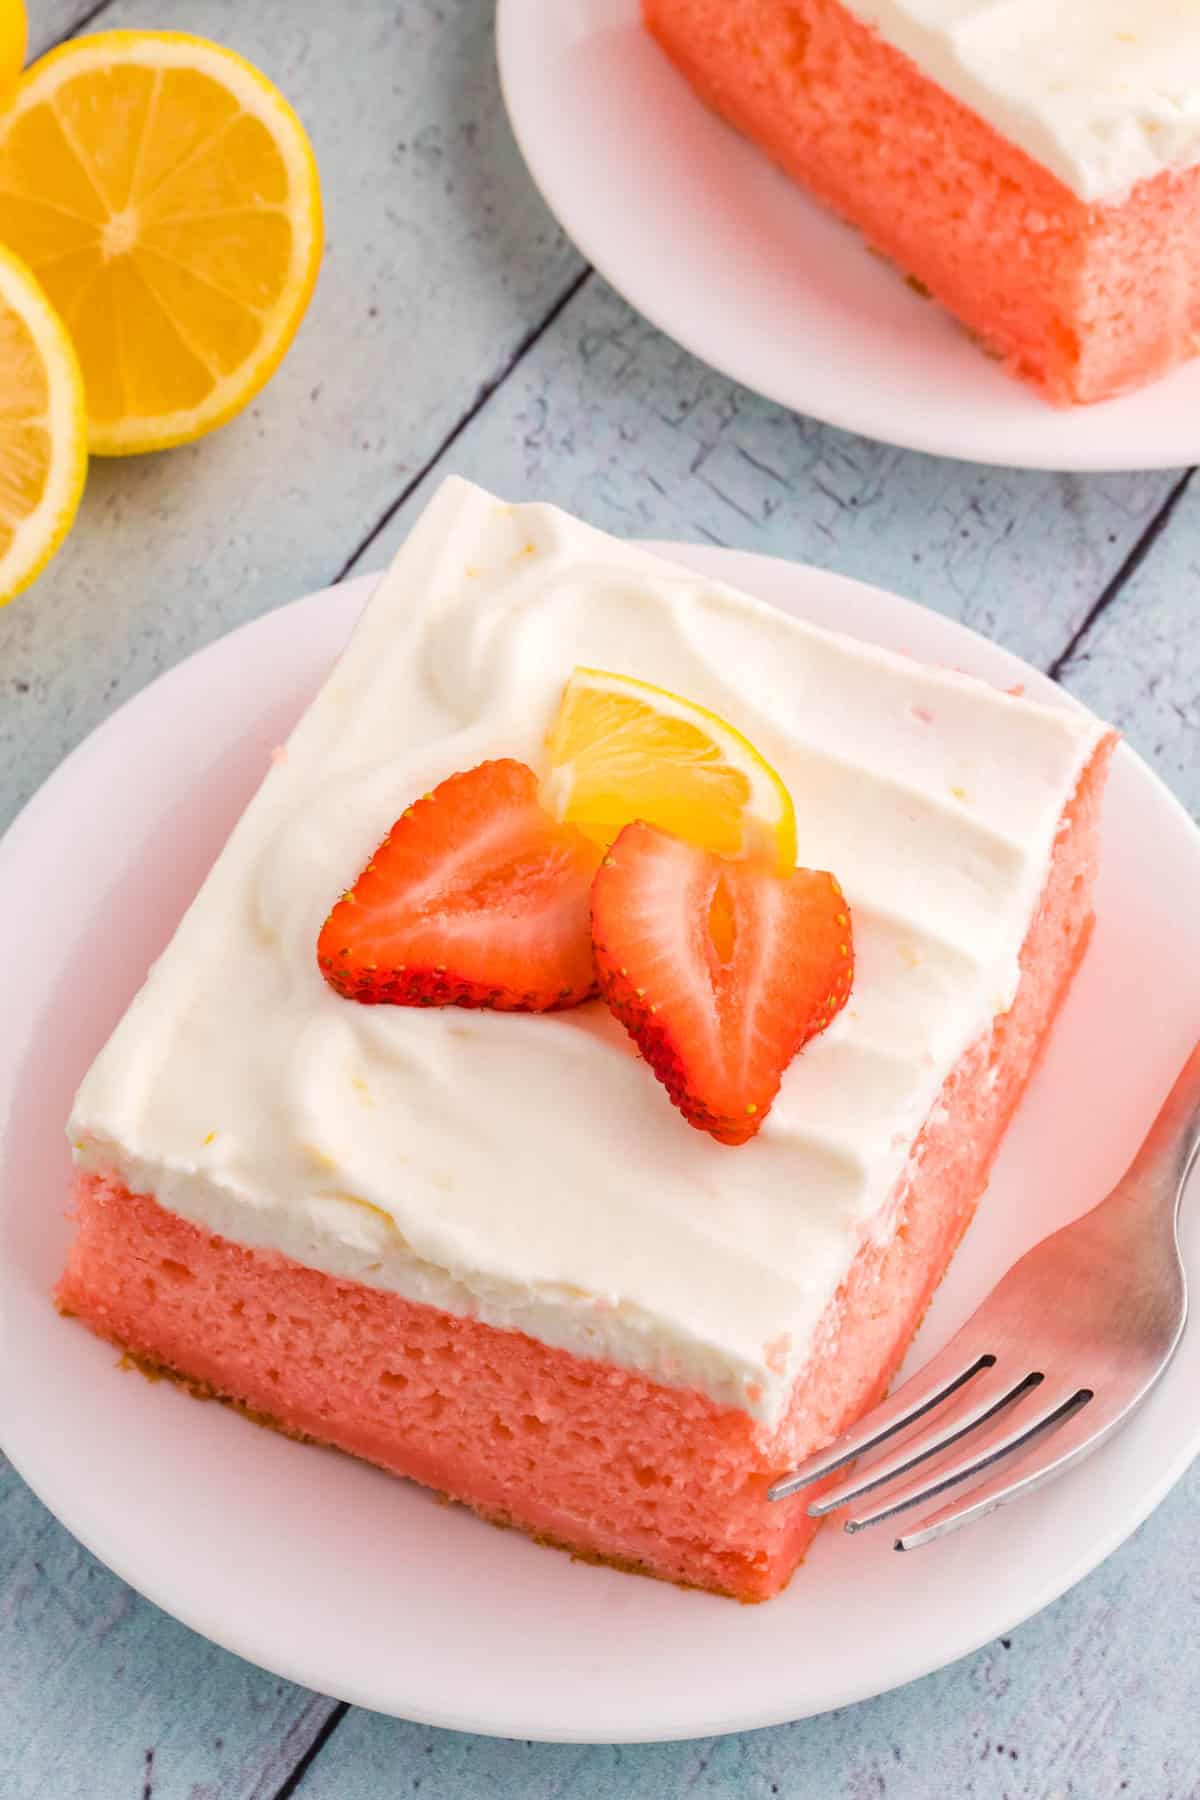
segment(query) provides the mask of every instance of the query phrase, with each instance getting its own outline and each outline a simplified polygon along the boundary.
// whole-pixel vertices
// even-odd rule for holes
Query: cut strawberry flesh
[[[783,1072],[805,1042],[827,1026],[846,1001],[854,974],[850,910],[833,876],[801,868],[783,877],[763,862],[733,862],[643,823],[627,826],[610,849],[592,887],[592,926],[597,971],[602,993],[689,1122],[729,1145],[743,1144],[758,1131],[777,1094]]]
[[[578,1004],[595,990],[588,915],[590,885],[601,853],[575,826],[558,823],[537,803],[538,779],[525,764],[504,758],[449,778],[403,813],[351,889],[334,907],[318,939],[318,962],[325,977],[339,993],[361,1002],[539,1011]]]

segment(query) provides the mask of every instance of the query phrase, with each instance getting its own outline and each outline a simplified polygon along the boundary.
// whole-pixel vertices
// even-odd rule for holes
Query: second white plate
[[[1175,467],[1200,461],[1200,359],[1138,393],[1096,406],[1061,411],[1000,371],[942,309],[920,298],[850,230],[811,201],[761,154],[704,107],[643,29],[637,0],[499,0],[497,38],[504,94],[521,149],[548,204],[597,270],[653,323],[726,375],[800,413],[902,447],[1007,466],[1082,471]]]
[[[65,761],[0,844],[0,1051],[0,1438],[13,1463],[68,1528],[141,1593],[222,1645],[282,1675],[360,1704],[437,1725],[521,1738],[621,1741],[701,1736],[782,1722],[866,1697],[930,1671],[1006,1631],[1088,1572],[1142,1520],[1200,1447],[1200,1333],[1191,1333],[1161,1385],[1124,1433],[1064,1480],[935,1547],[898,1557],[888,1530],[853,1538],[827,1526],[786,1594],[757,1609],[572,1562],[342,1456],[293,1443],[118,1368],[115,1352],[55,1313],[49,1298],[68,1244],[66,1118],[75,1086],[162,947],[267,765],[339,651],[371,584],[367,577],[285,607],[209,646],[140,693]],[[1003,1148],[986,1198],[915,1345],[914,1361],[936,1351],[1022,1249],[1099,1198],[1120,1172],[1186,1052],[1200,1016],[1200,834],[1145,765],[1122,749],[1110,779],[1097,933],[1043,1064]],[[938,615],[846,579],[754,555],[666,545],[667,554],[818,623],[1068,705],[1060,691],[1014,657]],[[1184,1217],[1192,1278],[1200,1281],[1200,1205]]]

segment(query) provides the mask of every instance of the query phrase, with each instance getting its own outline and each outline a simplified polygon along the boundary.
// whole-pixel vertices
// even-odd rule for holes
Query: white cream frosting
[[[848,9],[909,58],[929,77],[1049,170],[1086,202],[1119,200],[1141,180],[1200,161],[1200,9],[1195,0],[843,0]]]
[[[678,1383],[772,1421],[865,1229],[880,1218],[946,1073],[1015,994],[1018,952],[1041,890],[1060,814],[1102,730],[1078,711],[1043,707],[813,627],[539,505],[509,507],[457,479],[442,488],[373,595],[347,650],[270,770],[167,949],[81,1086],[69,1125],[77,1159],[225,1237]],[[745,732],[781,772],[795,800],[802,862],[838,873],[853,907],[858,969],[848,1009],[792,1065],[760,1136],[732,1150],[687,1127],[601,1002],[547,1017],[360,1006],[334,995],[317,971],[314,944],[327,911],[413,795],[489,756],[512,755],[536,764],[567,675],[579,663],[611,668],[665,686],[714,710]]]

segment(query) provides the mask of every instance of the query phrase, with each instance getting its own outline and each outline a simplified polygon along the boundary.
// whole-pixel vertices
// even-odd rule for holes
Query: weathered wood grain
[[[1044,667],[1054,660],[1177,479],[1164,472],[1092,478],[984,468],[897,451],[805,420],[745,391],[702,365],[631,311],[601,280],[592,277],[361,558],[363,566],[380,566],[401,540],[436,481],[451,469],[496,487],[510,498],[545,497],[620,535],[702,539],[795,558],[883,585],[964,621]]]
[[[277,80],[310,128],[324,183],[328,248],[313,304],[282,370],[242,417],[198,445],[152,457],[94,462],[80,518],[69,541],[34,589],[0,613],[0,826],[90,727],[166,665],[248,617],[328,581],[543,319],[581,266],[536,197],[513,145],[496,86],[489,0],[331,7],[323,1],[123,0],[104,11],[104,25],[182,25],[237,47]]]
[[[273,1677],[220,1650],[145,1603],[68,1536],[0,1457],[0,1796],[12,1800],[271,1800],[326,1719],[332,1703]]]
[[[1200,820],[1200,478],[1192,478],[1167,528],[1135,573],[1076,646],[1060,672],[1065,685],[1119,727],[1133,745],[1168,783],[1195,819]]]
[[[26,0],[29,32],[28,59],[32,60],[58,41],[80,29],[103,29],[103,19],[97,14],[95,27],[91,27],[88,22],[97,9],[97,0]]]

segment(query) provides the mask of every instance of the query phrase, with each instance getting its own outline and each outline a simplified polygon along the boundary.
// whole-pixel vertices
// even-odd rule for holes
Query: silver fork
[[[857,1424],[770,1488],[768,1498],[779,1500],[884,1447],[886,1452],[810,1502],[808,1513],[818,1517],[873,1496],[845,1522],[851,1533],[891,1518],[1001,1465],[987,1480],[952,1499],[895,1541],[897,1550],[914,1549],[1055,1478],[1097,1447],[1132,1414],[1162,1375],[1181,1341],[1187,1314],[1187,1284],[1178,1244],[1178,1218],[1183,1192],[1200,1147],[1200,1048],[1197,1044],[1128,1170],[1107,1198],[1084,1216],[1046,1238],[1018,1260],[944,1350]]]

